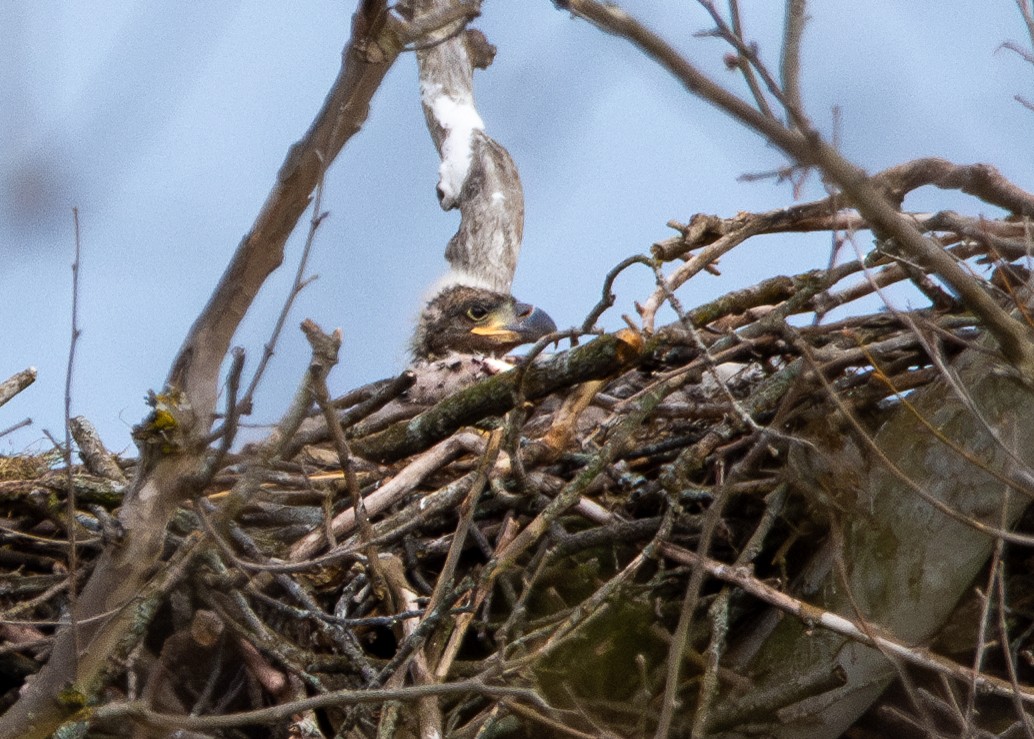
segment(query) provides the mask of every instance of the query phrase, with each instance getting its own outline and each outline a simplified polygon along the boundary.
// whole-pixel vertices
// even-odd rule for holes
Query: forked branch
[[[880,186],[861,169],[844,158],[809,124],[802,110],[793,129],[758,110],[705,75],[663,39],[616,5],[590,0],[556,0],[556,4],[592,22],[603,30],[626,39],[673,74],[689,91],[714,105],[770,141],[800,165],[818,167],[858,211],[880,238],[893,240],[903,255],[928,271],[939,275],[978,317],[994,337],[1006,358],[1024,382],[1034,385],[1034,342],[1029,328],[997,304],[980,281],[942,249],[940,245],[925,237],[883,194]],[[1026,198],[1018,214],[1029,215],[1028,202]]]
[[[303,138],[291,148],[252,230],[243,238],[207,305],[194,323],[169,372],[166,391],[154,398],[156,412],[135,434],[142,443],[142,460],[119,517],[126,534],[120,543],[105,550],[79,598],[71,620],[79,625],[77,640],[66,626],[58,635],[49,661],[34,680],[33,688],[0,718],[0,737],[48,737],[62,721],[87,703],[136,610],[131,606],[162,551],[166,525],[177,505],[195,490],[192,483],[204,469],[207,435],[213,418],[221,367],[232,337],[268,275],[281,264],[285,242],[302,214],[323,171],[365,120],[372,95],[408,39],[406,24],[390,12],[384,0],[362,0],[353,19],[352,36],[343,53],[341,70],[320,112]]]

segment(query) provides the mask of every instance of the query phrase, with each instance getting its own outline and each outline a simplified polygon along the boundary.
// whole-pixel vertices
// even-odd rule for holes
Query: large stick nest
[[[908,393],[935,380],[953,356],[975,342],[981,331],[963,305],[915,267],[895,259],[893,244],[875,242],[861,260],[761,283],[684,312],[670,274],[640,308],[648,325],[664,300],[676,307],[677,320],[653,332],[587,337],[571,351],[554,350],[448,398],[413,419],[397,420],[408,376],[363,388],[332,403],[344,435],[329,434],[320,409],[301,425],[287,418],[268,440],[236,454],[212,452],[217,467],[175,519],[168,535],[166,563],[133,605],[139,615],[107,677],[99,700],[120,709],[93,713],[95,731],[120,735],[134,731],[125,714],[160,725],[172,714],[197,716],[180,724],[209,735],[264,736],[270,731],[349,736],[416,736],[422,721],[419,695],[439,702],[449,736],[583,736],[652,734],[663,711],[663,696],[672,661],[681,659],[675,729],[688,733],[703,677],[732,692],[749,688],[749,676],[708,661],[725,647],[726,633],[753,629],[765,604],[711,576],[679,552],[752,568],[745,577],[787,592],[851,504],[837,498],[853,461],[846,450],[831,469],[803,468],[793,450],[799,445],[824,445],[835,452],[900,410]],[[85,579],[103,546],[118,546],[120,531],[113,515],[129,485],[80,439],[86,462],[66,471],[52,457],[0,459],[2,512],[3,700],[8,706],[47,657],[51,636],[68,611],[70,590]],[[612,272],[589,326],[607,305],[612,280],[625,266],[677,262],[685,280],[736,244],[768,232],[822,230],[841,232],[862,224],[827,202],[776,213],[694,219],[673,239]],[[1028,251],[1022,223],[916,215],[948,251],[993,274],[990,284],[1004,306],[1028,275],[1016,261]],[[909,281],[930,304],[912,311],[855,309],[849,318],[825,322],[824,314]],[[1028,586],[1011,587],[1013,653],[1029,654]],[[906,725],[915,705],[897,708],[892,694],[854,729]],[[203,723],[209,718],[323,695],[328,697],[226,726]],[[971,633],[944,642],[952,658],[971,664]],[[986,722],[1000,721],[1012,704],[987,699]],[[131,480],[138,460],[121,460],[121,471]],[[74,525],[66,502],[69,479],[74,487]],[[1019,683],[1029,682],[1029,665],[1019,662]],[[930,719],[951,733],[951,715]],[[989,658],[988,672],[1006,667]]]

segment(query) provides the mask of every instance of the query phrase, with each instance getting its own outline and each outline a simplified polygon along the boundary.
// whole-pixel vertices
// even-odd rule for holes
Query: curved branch
[[[445,253],[450,266],[450,279],[469,281],[500,292],[509,293],[514,275],[523,235],[524,197],[516,166],[505,149],[485,133],[484,124],[475,107],[473,92],[473,69],[488,67],[496,51],[479,31],[467,29],[417,52],[420,71],[421,99],[428,127],[442,160],[439,172],[438,195],[443,210],[460,208],[461,220],[459,230],[450,240]],[[442,0],[423,0],[416,4],[426,15],[451,4]]]
[[[942,189],[956,189],[1020,216],[1034,217],[1034,195],[1011,183],[993,166],[986,164],[958,165],[941,158],[930,157],[915,160],[884,170],[872,178],[884,192],[887,198],[899,208],[906,193],[926,185],[933,185]]]
[[[519,698],[541,707],[549,707],[534,691],[524,688],[490,685],[478,677],[462,681],[396,688],[358,690],[344,689],[264,708],[230,714],[198,717],[161,713],[150,709],[142,702],[125,702],[106,705],[96,712],[97,718],[103,720],[128,719],[156,727],[206,731],[258,724],[265,724],[289,718],[299,712],[333,706],[342,706],[391,701],[414,701],[429,696],[443,696],[476,694],[498,698],[502,697]]]
[[[1034,384],[1034,342],[1029,328],[998,305],[981,282],[943,250],[940,245],[929,239],[887,199],[878,182],[843,157],[809,125],[804,115],[793,122],[801,130],[792,129],[765,115],[703,74],[663,39],[616,6],[592,0],[554,0],[556,4],[592,22],[603,30],[628,40],[674,75],[689,91],[714,105],[766,138],[802,166],[816,166],[838,187],[881,238],[892,239],[900,250],[926,270],[939,275],[980,319],[996,340],[1005,357],[1025,383]],[[989,179],[973,169],[970,180],[961,184],[983,190]]]

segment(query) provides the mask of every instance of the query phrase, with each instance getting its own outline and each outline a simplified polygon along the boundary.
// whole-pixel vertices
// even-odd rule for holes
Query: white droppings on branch
[[[446,133],[441,146],[441,163],[439,169],[439,188],[444,208],[449,209],[456,204],[470,171],[472,156],[473,139],[475,132],[484,130],[484,123],[476,109],[472,97],[467,95],[455,96],[448,94],[440,83],[423,82],[421,86],[422,101],[431,112],[435,121]]]

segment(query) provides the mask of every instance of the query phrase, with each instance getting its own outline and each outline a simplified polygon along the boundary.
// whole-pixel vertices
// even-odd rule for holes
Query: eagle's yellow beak
[[[470,329],[470,333],[488,338],[501,345],[515,346],[536,341],[546,335],[556,331],[556,324],[545,311],[524,303],[506,303],[493,311],[478,325]]]

